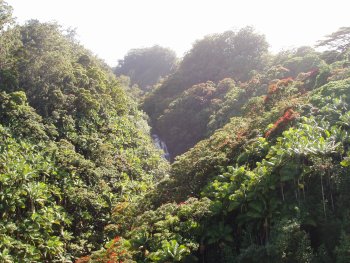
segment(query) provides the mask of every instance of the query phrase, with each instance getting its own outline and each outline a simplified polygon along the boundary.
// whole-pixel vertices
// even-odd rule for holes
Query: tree
[[[342,53],[346,52],[350,47],[350,27],[341,27],[335,32],[329,35],[327,35],[325,40],[320,40],[316,46],[321,47],[328,47],[335,50],[339,51]]]
[[[0,1],[0,32],[8,25],[13,22],[12,13],[12,7],[8,5],[5,1],[1,0]]]
[[[267,52],[268,46],[264,35],[257,34],[252,27],[245,27],[237,32],[233,31],[228,31],[218,34],[209,35],[200,40],[195,43],[190,51],[186,55],[180,65],[179,71],[182,72],[184,79],[188,79],[190,85],[208,81],[218,81],[230,77],[236,80],[245,81],[249,79],[249,73],[253,70],[261,70],[264,64],[264,56]]]
[[[141,89],[146,90],[155,84],[162,78],[166,76],[174,70],[176,65],[176,60],[177,60],[175,52],[169,49],[157,45],[147,48],[133,49],[128,52],[124,57],[125,58],[119,61],[118,65],[115,69],[115,74],[119,76],[124,75],[129,76],[131,81],[131,85],[137,84]]]
[[[1,79],[8,84],[13,77],[7,70],[13,63],[13,59],[9,55],[13,50],[17,49],[19,45],[18,40],[19,40],[18,36],[17,31],[13,30],[9,30],[10,26],[13,25],[14,20],[12,16],[12,7],[2,0],[0,0],[0,81]]]

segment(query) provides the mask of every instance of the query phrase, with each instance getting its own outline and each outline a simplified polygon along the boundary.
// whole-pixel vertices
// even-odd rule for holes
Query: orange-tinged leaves
[[[293,120],[298,116],[298,112],[297,114],[293,109],[289,108],[287,109],[286,109],[282,117],[281,117],[274,123],[272,128],[268,131],[266,132],[265,137],[265,138],[269,137],[272,133],[279,129],[282,129]]]

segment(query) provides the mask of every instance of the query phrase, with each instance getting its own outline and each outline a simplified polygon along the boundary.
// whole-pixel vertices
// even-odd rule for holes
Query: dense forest
[[[79,44],[73,32],[55,23],[43,23],[33,19],[20,26],[13,17],[11,6],[0,0],[0,262],[66,262],[85,263],[158,262],[307,263],[350,263],[350,119],[350,27],[343,27],[322,39],[313,47],[304,46],[271,54],[266,37],[251,27],[209,35],[195,42],[183,58],[178,58],[171,49],[158,46],[130,50],[114,69]],[[170,162],[164,158],[164,153],[151,138],[160,137],[172,156]]]

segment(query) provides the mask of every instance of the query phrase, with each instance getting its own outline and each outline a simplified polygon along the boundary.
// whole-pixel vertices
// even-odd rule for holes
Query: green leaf
[[[230,212],[234,210],[235,210],[240,207],[241,203],[238,201],[230,201],[228,208],[229,213]]]
[[[339,163],[344,167],[346,167],[350,166],[350,158],[346,157],[347,158],[343,158],[345,159]]]

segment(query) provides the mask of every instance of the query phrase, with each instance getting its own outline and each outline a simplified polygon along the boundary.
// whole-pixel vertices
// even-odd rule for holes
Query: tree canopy
[[[326,36],[326,39],[319,41],[317,45],[318,47],[324,46],[329,47],[338,51],[343,52],[348,51],[350,47],[350,27],[341,27],[335,32],[331,34]]]
[[[12,7],[7,4],[4,0],[0,0],[0,31],[3,31],[6,26],[10,23],[13,22],[12,11]]]
[[[264,66],[264,56],[267,52],[268,46],[264,35],[256,33],[252,27],[246,27],[237,31],[227,31],[220,34],[209,35],[198,41],[194,44],[192,48],[185,56],[179,67],[179,71],[188,78],[186,85],[192,85],[207,81],[212,81],[216,82],[227,77],[231,77],[237,81],[245,81],[249,79],[251,70],[261,70]]]
[[[131,81],[131,85],[137,84],[142,90],[148,90],[162,78],[166,77],[169,74],[174,71],[176,67],[177,59],[175,52],[167,48],[166,48],[157,45],[152,47],[146,48],[134,49],[130,50],[118,64],[115,69],[115,73],[117,76],[124,75],[129,76]]]

